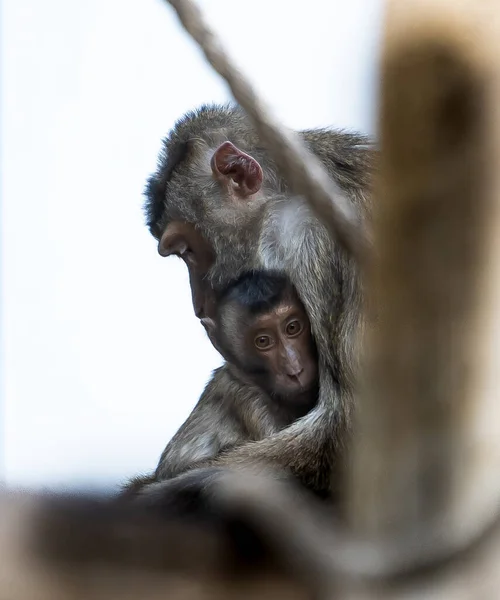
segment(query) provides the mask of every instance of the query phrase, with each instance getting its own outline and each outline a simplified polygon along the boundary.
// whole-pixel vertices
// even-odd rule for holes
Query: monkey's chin
[[[283,397],[292,402],[296,402],[299,404],[303,402],[305,395],[309,397],[314,387],[314,383],[310,383],[304,384],[296,383],[298,384],[286,385],[281,386],[278,390],[278,394]]]

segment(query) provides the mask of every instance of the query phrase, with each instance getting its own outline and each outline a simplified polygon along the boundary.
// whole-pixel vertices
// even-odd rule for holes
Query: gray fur
[[[188,114],[178,122],[164,144],[157,171],[149,180],[145,210],[151,232],[158,239],[169,222],[179,220],[194,222],[215,250],[216,260],[208,275],[212,287],[218,288],[246,270],[254,268],[279,269],[288,275],[306,308],[320,354],[320,396],[317,408],[291,426],[257,441],[245,444],[223,454],[215,463],[222,466],[247,466],[263,463],[292,472],[311,488],[322,493],[331,490],[331,469],[338,466],[349,429],[357,355],[356,351],[361,312],[362,288],[354,262],[331,238],[325,228],[309,210],[303,199],[288,195],[286,182],[281,178],[242,111],[236,107],[206,106]],[[321,129],[300,132],[303,140],[319,158],[359,212],[360,226],[368,215],[369,184],[371,179],[375,154],[367,137],[340,131]],[[226,139],[258,160],[264,172],[264,184],[253,203],[229,205],[222,189],[212,177],[206,164],[207,158]]]
[[[219,455],[222,451],[240,445],[244,442],[264,439],[279,430],[279,424],[270,411],[269,402],[260,389],[242,380],[236,368],[226,365],[215,370],[198,403],[190,416],[169,442],[162,454],[156,472],[156,477],[159,481],[172,478]]]

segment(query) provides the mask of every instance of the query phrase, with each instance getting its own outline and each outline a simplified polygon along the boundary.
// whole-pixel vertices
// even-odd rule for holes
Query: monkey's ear
[[[215,151],[211,160],[211,167],[214,174],[218,179],[222,179],[233,184],[233,188],[240,197],[245,198],[259,191],[261,187],[263,178],[263,174],[261,166],[254,158],[240,150],[230,142],[226,141],[219,146]]]

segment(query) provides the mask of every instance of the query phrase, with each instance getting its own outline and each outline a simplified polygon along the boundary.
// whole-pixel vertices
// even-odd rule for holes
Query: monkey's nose
[[[297,380],[299,379],[304,370],[303,367],[298,367],[297,369],[291,370],[287,373],[287,374],[290,379]]]

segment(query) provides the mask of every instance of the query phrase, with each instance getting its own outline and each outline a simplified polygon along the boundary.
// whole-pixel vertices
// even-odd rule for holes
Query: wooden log
[[[5,600],[125,600],[139,598],[146,600],[205,600],[217,598],[243,600],[253,598],[268,599],[312,600],[314,590],[302,576],[303,568],[293,574],[281,556],[294,555],[289,547],[285,553],[279,539],[275,545],[259,522],[259,512],[252,514],[252,503],[268,494],[265,482],[253,486],[253,500],[238,501],[238,493],[224,501],[224,516],[215,520],[160,517],[141,507],[119,506],[111,498],[65,496],[3,493],[0,498],[0,599]],[[279,531],[279,509],[277,519],[273,517],[275,531]],[[293,504],[288,519],[294,520]]]
[[[351,527],[360,535],[385,545],[392,560],[425,561],[467,544],[497,517],[500,505],[500,406],[497,400],[500,389],[500,92],[500,2],[392,0],[388,4],[381,79],[380,132],[381,162],[374,203],[374,256],[368,279],[370,323],[366,347],[366,374],[357,411],[349,505]],[[412,547],[413,559],[404,551]]]

